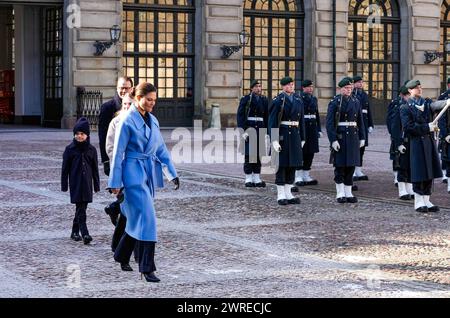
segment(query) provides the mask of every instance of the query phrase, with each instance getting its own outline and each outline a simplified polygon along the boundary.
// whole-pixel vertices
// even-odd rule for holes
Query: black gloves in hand
[[[180,186],[180,182],[178,177],[177,177],[172,180],[172,181],[174,185],[175,185],[174,190],[178,190]]]
[[[104,163],[103,161],[103,166],[105,175],[109,176],[110,172],[110,165],[109,161],[105,161]]]

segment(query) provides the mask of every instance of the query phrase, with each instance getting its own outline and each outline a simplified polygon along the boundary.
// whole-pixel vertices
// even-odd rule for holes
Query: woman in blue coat
[[[436,212],[440,209],[430,202],[433,180],[442,177],[442,172],[434,136],[438,126],[432,123],[434,113],[442,108],[446,105],[447,101],[438,101],[434,102],[430,99],[426,99],[422,98],[422,90],[420,81],[416,80],[412,80],[405,85],[409,90],[411,96],[408,102],[408,106],[400,108],[401,118],[404,134],[410,141],[410,153],[411,179],[415,196],[415,208],[417,212]]]
[[[139,270],[148,282],[156,282],[161,281],[153,274],[156,269],[154,261],[155,244],[157,240],[156,219],[153,200],[156,187],[163,187],[163,168],[171,181],[175,184],[175,189],[179,189],[179,180],[168,150],[162,137],[157,119],[151,113],[156,101],[156,89],[151,83],[142,83],[136,87],[136,94],[137,106],[133,106],[119,125],[116,135],[112,164],[108,185],[112,193],[117,194],[123,186],[125,199],[120,208],[127,219],[126,229],[115,251],[114,259],[122,264],[128,264],[134,248],[137,243]]]

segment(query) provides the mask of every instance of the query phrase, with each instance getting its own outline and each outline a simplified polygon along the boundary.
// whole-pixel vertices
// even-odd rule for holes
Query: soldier
[[[419,80],[411,80],[406,85],[410,92],[411,96],[408,100],[408,106],[401,107],[401,118],[404,134],[409,140],[410,144],[411,179],[415,196],[415,211],[425,213],[439,211],[439,207],[434,205],[430,202],[430,198],[432,190],[433,179],[442,177],[442,172],[435,142],[434,134],[438,129],[436,124],[432,122],[434,112],[443,108],[448,103],[450,106],[450,100],[433,102],[432,99],[423,99],[421,84]]]
[[[334,165],[335,180],[337,193],[336,197],[338,203],[357,203],[357,198],[352,195],[353,175],[356,166],[360,166],[361,158],[359,148],[364,147],[365,143],[365,131],[363,117],[359,101],[352,94],[352,78],[346,77],[339,82],[340,92],[329,104],[326,121],[326,125],[331,151],[330,163]]]
[[[403,132],[400,114],[401,107],[407,107],[407,102],[410,95],[406,86],[401,86],[399,97],[389,105],[387,117],[387,125],[388,131],[391,137],[390,158],[393,162],[393,168],[397,175],[399,198],[402,200],[412,200],[414,197],[414,193],[410,176],[410,161],[409,163],[410,150],[409,139],[403,136]]]
[[[442,163],[446,168],[446,178],[450,177],[450,149],[449,145],[450,141],[450,109],[448,109],[444,115],[443,115],[439,121],[440,136],[441,154]],[[450,182],[447,182],[447,190],[450,194]]]
[[[362,171],[363,160],[365,149],[368,145],[368,135],[374,131],[374,127],[371,110],[369,102],[369,97],[367,93],[363,89],[364,84],[362,76],[355,76],[353,79],[354,85],[354,89],[353,93],[355,97],[359,100],[362,110],[363,117],[364,121],[365,133],[365,143],[364,147],[361,147],[360,150],[361,161],[360,165],[355,167],[354,177],[353,175],[355,181],[359,181],[368,180],[368,178]]]
[[[310,185],[317,185],[318,181],[314,179],[310,176],[310,172],[315,153],[319,153],[319,140],[322,136],[321,125],[318,107],[318,103],[317,98],[313,95],[314,87],[312,80],[304,80],[302,83],[303,90],[300,94],[304,105],[305,131],[306,135],[306,142],[303,148],[303,166],[301,170],[297,170],[295,176],[295,183],[297,186]]]
[[[276,174],[277,196],[278,205],[296,204],[300,204],[300,199],[293,196],[291,192],[295,177],[295,171],[300,169],[303,165],[303,158],[302,149],[305,143],[304,106],[299,96],[294,93],[294,83],[293,79],[289,77],[285,77],[280,81],[283,91],[273,101],[269,116],[269,123],[268,128],[272,143],[272,159],[276,161],[277,170]]]
[[[266,97],[262,95],[262,86],[259,81],[253,80],[250,86],[251,90],[250,94],[241,98],[237,113],[237,125],[245,131],[249,128],[256,130],[251,133],[253,137],[256,132],[256,138],[249,138],[249,132],[245,132],[242,136],[243,140],[245,143],[245,154],[244,172],[246,177],[245,182],[245,187],[264,187],[267,185],[260,179],[261,167],[261,160],[260,129],[265,137],[267,133],[268,111],[268,101]],[[251,143],[256,143],[252,148]]]
[[[445,172],[446,168],[448,171],[447,164],[447,160],[442,159],[442,158],[444,154],[442,151],[442,146],[446,145],[445,144],[445,143],[441,141],[447,137],[443,135],[444,133],[442,129],[439,136],[440,138],[440,147],[442,165],[443,175],[442,182],[444,183],[448,183],[448,177]],[[447,80],[447,90],[439,96],[438,100],[445,100],[450,98],[450,76]]]

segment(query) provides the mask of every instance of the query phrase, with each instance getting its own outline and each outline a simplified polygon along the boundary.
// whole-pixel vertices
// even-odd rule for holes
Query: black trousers
[[[251,173],[260,174],[261,172],[261,162],[259,157],[257,158],[257,162],[255,163],[250,163],[250,159],[249,156],[245,156],[244,171],[245,174],[253,174]]]
[[[295,174],[296,168],[290,167],[279,167],[277,172],[276,174],[276,178],[275,182],[277,186],[278,185],[293,184],[295,180]]]
[[[410,161],[409,156],[410,156],[409,152],[406,153],[400,156],[399,161],[400,167],[397,169],[398,173],[397,178],[398,182],[412,183],[411,182],[410,165]]]
[[[416,193],[420,195],[431,195],[432,190],[433,180],[428,180],[426,181],[413,183],[413,191]]]
[[[363,165],[363,159],[365,152],[365,148],[367,147],[363,146],[365,147],[360,147],[360,153],[361,163],[360,167],[364,166]]]
[[[142,241],[137,240],[133,238],[126,233],[124,233],[115,251],[114,260],[122,264],[125,263],[129,263],[133,250],[137,249],[136,250],[138,254],[139,264],[139,272],[144,273],[150,273],[156,270],[154,259],[155,249],[156,242]]]
[[[75,216],[73,222],[72,233],[81,233],[82,236],[89,235],[88,229],[86,223],[86,221],[87,217],[86,212],[88,204],[87,202],[84,202],[80,203],[76,203],[76,211]]]
[[[118,222],[117,223],[113,234],[111,246],[113,252],[115,252],[116,249],[122,237],[125,232],[126,224],[127,220],[125,216],[123,214],[119,214]]]
[[[303,153],[303,166],[301,170],[303,170],[307,171],[311,170],[311,168],[315,153]]]
[[[334,172],[335,176],[334,180],[336,184],[339,184],[344,183],[344,185],[348,186],[352,186],[353,184],[353,176],[355,169],[354,165],[353,167],[335,167]]]

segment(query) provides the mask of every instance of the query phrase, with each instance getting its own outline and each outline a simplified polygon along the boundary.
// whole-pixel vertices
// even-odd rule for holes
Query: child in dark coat
[[[100,192],[97,151],[90,143],[89,137],[90,133],[89,123],[87,119],[83,117],[78,120],[73,130],[74,134],[74,139],[71,144],[66,147],[63,156],[63,160],[61,182],[61,190],[66,193],[70,184],[70,189],[71,203],[76,204],[76,210],[71,237],[75,241],[79,241],[83,239],[84,244],[88,244],[93,240],[89,234],[86,222],[86,211],[88,203],[91,203],[93,199],[93,191]]]

